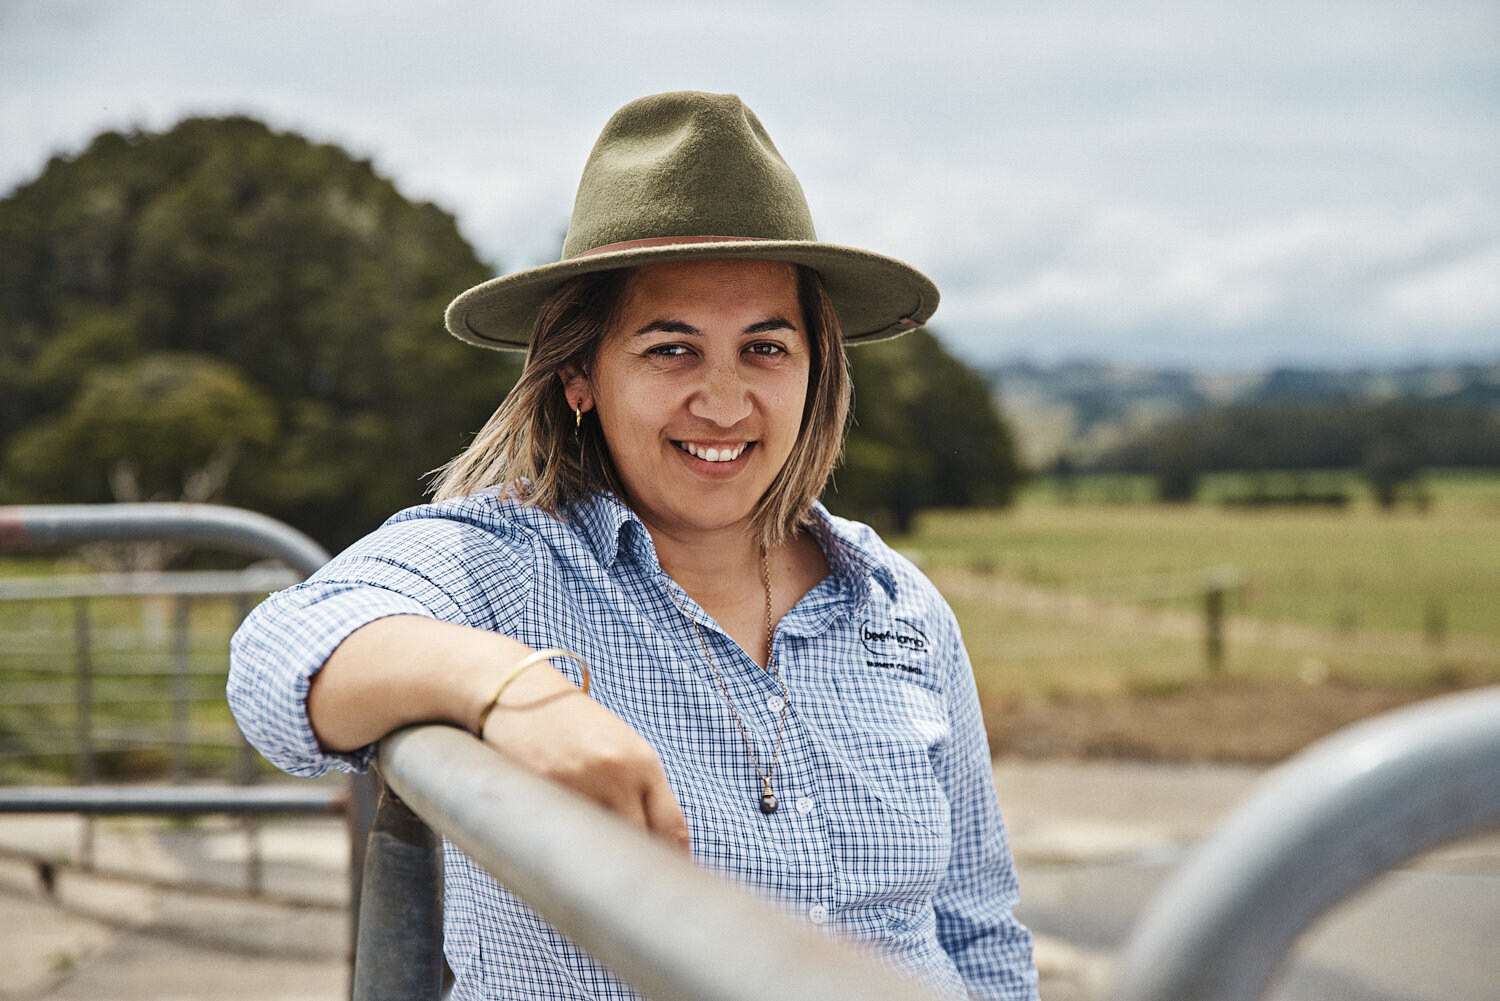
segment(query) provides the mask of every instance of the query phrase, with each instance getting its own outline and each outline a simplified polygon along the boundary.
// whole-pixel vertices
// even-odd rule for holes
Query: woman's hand
[[[307,703],[308,717],[323,748],[333,751],[351,751],[377,741],[400,727],[417,723],[443,722],[472,730],[483,706],[518,661],[532,652],[527,646],[497,633],[402,614],[376,620],[350,634],[315,675]],[[588,698],[549,663],[540,663],[514,679],[485,721],[484,740],[525,768],[561,784],[684,849],[689,845],[687,825],[655,750],[625,722]]]
[[[607,809],[686,850],[690,846],[686,820],[668,784],[661,761],[652,746],[621,719],[588,698],[550,663],[530,668],[509,685],[486,721],[483,739],[526,768],[598,802]]]

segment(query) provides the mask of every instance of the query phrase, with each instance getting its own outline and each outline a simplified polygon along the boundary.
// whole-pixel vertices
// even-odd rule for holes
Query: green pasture
[[[935,576],[957,573],[1045,593],[1084,596],[1106,606],[1138,610],[1122,624],[955,599],[954,604],[982,682],[997,690],[1043,694],[1066,691],[1100,692],[1191,682],[1205,673],[1203,638],[1160,627],[1156,619],[1174,615],[1177,622],[1203,608],[1203,583],[1228,569],[1240,583],[1227,593],[1227,671],[1246,678],[1341,677],[1382,684],[1433,684],[1500,679],[1500,476],[1430,476],[1427,507],[1405,506],[1383,513],[1362,497],[1344,509],[1235,508],[1208,501],[1179,507],[1144,502],[1149,485],[1137,478],[1088,478],[1078,484],[1071,503],[1061,500],[1053,483],[1036,484],[1008,511],[928,512],[911,535],[892,540]],[[1302,627],[1291,639],[1275,643],[1236,639],[1235,617]],[[1225,477],[1208,486],[1222,495],[1244,487]]]
[[[1199,600],[1196,579],[1219,567],[1233,567],[1244,581],[1229,606],[1234,613],[1352,631],[1385,628],[1500,637],[1500,477],[1432,478],[1426,511],[1407,506],[1385,513],[1363,502],[1342,510],[1242,509],[1206,503],[1179,506],[1139,503],[1059,503],[1033,492],[1012,510],[932,512],[920,516],[916,533],[892,541],[935,567],[953,567],[1001,575],[1030,585],[1133,602],[1194,607]]]
[[[229,639],[241,609],[236,598],[195,597],[180,641],[174,625],[176,611],[171,598],[114,596],[87,598],[88,625],[85,643],[92,707],[91,718],[97,778],[165,778],[174,771],[175,695],[186,690],[188,750],[184,759],[187,775],[232,780],[242,765],[241,743],[224,699]],[[78,709],[80,649],[77,599],[0,600],[0,784],[76,776],[81,715]],[[52,564],[45,560],[10,560],[0,563],[0,577],[13,578],[46,574]]]

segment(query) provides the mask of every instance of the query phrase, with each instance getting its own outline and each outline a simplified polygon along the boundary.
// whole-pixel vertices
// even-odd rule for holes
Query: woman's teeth
[[[725,462],[732,461],[738,458],[747,446],[747,442],[734,446],[718,447],[704,447],[688,442],[680,442],[679,447],[690,454],[702,460],[710,462]]]

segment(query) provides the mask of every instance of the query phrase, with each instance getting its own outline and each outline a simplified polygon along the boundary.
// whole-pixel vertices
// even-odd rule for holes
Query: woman
[[[928,582],[865,527],[833,517],[816,502],[840,451],[850,398],[842,343],[892,336],[925,322],[937,304],[937,290],[918,272],[892,259],[817,242],[799,185],[753,114],[734,97],[682,92],[633,101],[610,120],[587,162],[562,260],[471,288],[448,308],[449,331],[478,345],[529,350],[523,376],[473,444],[442,472],[435,504],[402,512],[302,585],[272,596],[235,635],[229,699],[247,735],[274,763],[298,775],[367,767],[374,742],[404,724],[434,720],[468,728],[502,753],[690,851],[696,859],[836,930],[874,943],[895,963],[951,997],[1034,997],[1029,935],[1010,914],[1017,895],[969,665],[952,615]],[[446,858],[445,947],[459,998],[634,997],[627,988],[450,846]]]

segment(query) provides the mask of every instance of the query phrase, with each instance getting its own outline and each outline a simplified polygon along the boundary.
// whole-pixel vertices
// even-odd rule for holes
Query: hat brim
[[[802,241],[750,240],[700,243],[688,242],[580,256],[489,280],[458,295],[449,306],[444,317],[449,332],[468,343],[492,349],[526,350],[540,305],[567,280],[591,272],[683,260],[732,258],[780,260],[816,269],[839,316],[846,344],[868,343],[895,337],[925,323],[938,308],[939,290],[923,273],[898,260],[854,248]]]

